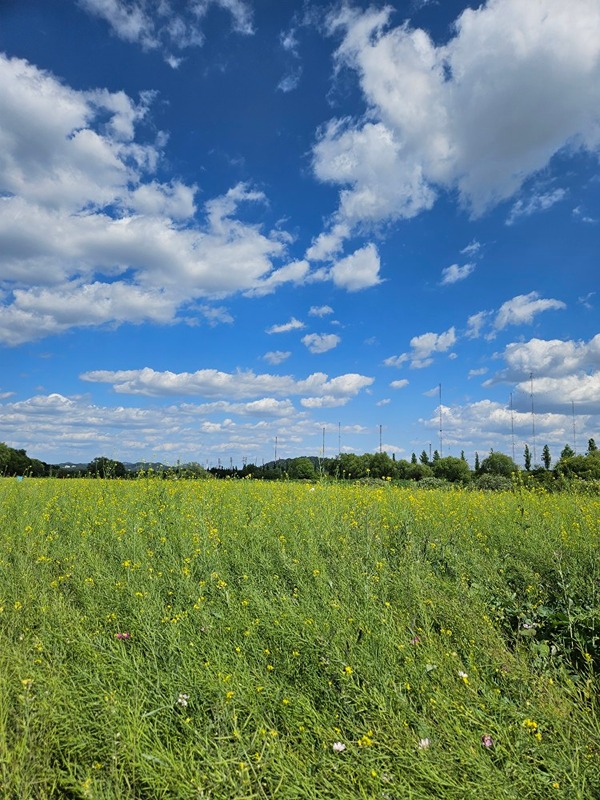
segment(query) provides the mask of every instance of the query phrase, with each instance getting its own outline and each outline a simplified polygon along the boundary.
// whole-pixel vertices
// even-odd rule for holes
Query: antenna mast
[[[514,430],[514,423],[513,400],[513,394],[511,391],[510,396],[510,403],[511,425],[511,429],[512,451],[512,456],[514,462],[515,460],[515,453]]]
[[[439,448],[440,458],[443,454],[443,446],[442,441],[443,443],[442,418],[442,386],[440,382],[439,387]]]
[[[577,453],[576,442],[576,428],[575,417],[574,402],[572,399],[571,403],[572,407],[572,415],[573,431],[573,435],[574,451],[576,455]]]
[[[533,462],[535,467],[537,458],[536,457],[536,443],[535,420],[534,404],[533,383],[533,371],[530,374],[530,388],[531,404],[532,426],[533,448]]]

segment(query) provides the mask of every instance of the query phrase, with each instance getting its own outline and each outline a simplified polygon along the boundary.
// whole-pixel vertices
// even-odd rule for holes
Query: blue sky
[[[600,354],[598,257],[600,240],[600,5],[597,0],[401,1],[385,4],[247,0],[7,0],[0,13],[0,440],[46,462],[87,461],[100,454],[124,460],[240,464],[279,457],[320,454],[324,453],[384,451],[401,458],[430,447],[450,456],[501,449],[521,463],[525,443],[540,457],[545,443],[556,460],[565,442],[583,452],[590,437],[600,437]]]

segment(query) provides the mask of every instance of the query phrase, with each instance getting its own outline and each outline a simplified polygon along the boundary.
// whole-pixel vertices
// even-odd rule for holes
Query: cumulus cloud
[[[212,369],[204,369],[191,373],[174,373],[170,371],[159,372],[149,368],[133,370],[106,371],[100,370],[86,372],[80,376],[82,380],[97,383],[111,383],[115,392],[126,394],[152,396],[194,396],[237,399],[265,396],[300,395],[316,398],[329,396],[345,402],[373,383],[374,379],[366,376],[350,373],[331,378],[324,373],[313,373],[303,380],[297,380],[292,377],[267,374],[257,374],[250,370],[228,373]]]
[[[466,278],[473,272],[476,266],[474,263],[467,263],[463,265],[454,264],[442,270],[442,277],[441,284],[446,285],[453,284]]]
[[[310,316],[323,317],[327,316],[334,313],[332,308],[326,304],[322,306],[312,306],[308,312]]]
[[[393,381],[390,383],[390,387],[394,389],[401,389],[406,387],[409,383],[410,382],[406,379],[400,379],[402,380],[397,380]]]
[[[256,281],[256,285],[250,290],[246,294],[250,296],[262,296],[273,293],[277,288],[286,283],[301,284],[309,273],[309,265],[307,261],[301,260],[292,262],[274,271],[264,279],[260,279]]]
[[[286,323],[280,324],[276,324],[267,329],[266,332],[268,334],[276,334],[289,332],[289,331],[302,329],[305,327],[304,323],[298,320],[294,316]]]
[[[326,352],[337,347],[342,338],[335,334],[322,334],[312,333],[304,336],[301,341],[308,349],[312,354],[318,354]]]
[[[331,276],[335,285],[351,292],[360,290],[374,286],[381,282],[379,275],[380,265],[380,258],[376,247],[371,243],[338,261],[331,267]]]
[[[469,404],[443,407],[444,431],[444,440],[446,444],[461,448],[469,445],[483,453],[492,447],[510,454],[514,441],[520,455],[515,457],[518,462],[526,442],[532,447],[531,415],[530,411],[529,396],[523,395],[520,409],[516,403],[511,411],[509,405],[486,399]],[[569,414],[540,410],[536,415],[536,430],[539,441],[561,449],[567,441],[572,441],[572,420]],[[420,420],[433,431],[439,427],[439,409],[436,409],[429,419]],[[588,427],[590,416],[582,415],[579,419],[579,425],[583,428]]]
[[[490,316],[491,312],[487,311],[481,311],[471,315],[470,315],[467,321],[467,329],[465,334],[467,338],[479,338],[483,327],[486,323]]]
[[[456,332],[454,326],[440,334],[430,332],[414,337],[410,340],[411,352],[405,353],[385,359],[384,364],[387,366],[400,366],[405,362],[410,361],[410,367],[415,369],[422,368],[429,366],[433,360],[431,356],[436,353],[443,353],[448,351],[456,342]]]
[[[146,407],[109,407],[94,404],[84,397],[54,393],[11,402],[0,402],[5,441],[12,447],[28,449],[30,455],[55,463],[68,458],[73,461],[89,461],[100,453],[116,454],[122,460],[165,460],[168,464],[178,460],[196,460],[199,452],[214,464],[219,456],[232,457],[240,467],[243,457],[254,462],[259,452],[269,452],[274,435],[279,434],[281,446],[302,451],[302,443],[306,438],[321,433],[321,426],[312,420],[307,411],[296,410],[290,400],[262,397],[245,402],[220,401],[201,404],[184,403]]]
[[[474,377],[480,377],[488,373],[488,368],[484,367],[481,368],[469,370],[468,375],[468,379],[470,379]]]
[[[529,178],[548,165],[554,155],[571,147],[596,152],[600,144],[600,11],[596,0],[583,0],[567,5],[561,0],[489,0],[477,8],[466,8],[455,21],[453,38],[437,46],[427,33],[406,23],[394,28],[391,24],[392,6],[363,10],[344,4],[328,15],[329,32],[341,40],[335,55],[336,71],[346,67],[356,73],[366,106],[363,117],[332,119],[320,130],[313,151],[313,170],[319,180],[340,186],[339,206],[331,221],[332,245],[339,247],[340,235],[361,225],[412,217],[431,208],[441,190],[457,191],[462,204],[475,216],[515,194]],[[519,207],[516,213],[532,213],[561,197],[552,194]],[[323,237],[314,243],[317,251],[327,242]]]
[[[534,291],[526,295],[519,295],[504,303],[495,315],[494,326],[496,330],[501,330],[510,325],[517,325],[530,324],[536,315],[548,310],[560,310],[566,308],[565,302],[557,300],[540,298],[538,293]]]
[[[526,342],[510,343],[501,355],[507,367],[496,374],[489,383],[521,381],[526,379],[532,371],[538,376],[555,378],[580,373],[600,370],[600,333],[587,342],[555,339],[545,340],[534,338]]]
[[[176,69],[182,60],[174,56],[171,51],[201,46],[204,41],[202,25],[205,16],[211,6],[217,6],[231,14],[234,30],[239,33],[248,35],[253,33],[251,7],[243,0],[186,0],[176,3],[171,0],[136,0],[135,4],[127,0],[77,0],[83,9],[107,22],[116,36],[126,41],[140,45],[145,50],[162,49],[166,62]]]
[[[136,101],[122,92],[73,90],[54,76],[21,59],[0,55],[0,259],[5,291],[0,303],[0,340],[14,345],[73,327],[148,320],[163,324],[176,321],[181,309],[201,298],[219,298],[239,292],[264,294],[288,282],[301,283],[309,268],[302,260],[277,267],[274,261],[284,259],[289,236],[279,229],[264,233],[259,225],[237,219],[240,206],[259,207],[267,201],[263,193],[242,182],[196,208],[196,188],[175,180],[159,183],[155,173],[162,158],[166,136],[159,132],[152,141],[141,142],[136,134],[141,121],[148,117],[154,95],[146,91]]]
[[[509,344],[501,355],[506,365],[483,385],[492,386],[499,383],[514,384],[516,396],[522,397],[524,405],[533,387],[536,407],[540,410],[568,413],[573,410],[578,414],[600,414],[600,333],[587,342],[568,340],[543,340],[535,338],[528,341]]]
[[[265,353],[262,358],[270,364],[273,365],[277,365],[288,359],[291,355],[291,351],[270,351]]]

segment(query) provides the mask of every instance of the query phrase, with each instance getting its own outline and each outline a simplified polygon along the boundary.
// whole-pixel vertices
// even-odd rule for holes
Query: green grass
[[[4,480],[0,481],[0,792],[1,798],[166,798],[319,798],[456,799],[593,798],[600,797],[600,728],[598,716],[600,502],[595,498],[522,492],[496,494],[242,481]]]

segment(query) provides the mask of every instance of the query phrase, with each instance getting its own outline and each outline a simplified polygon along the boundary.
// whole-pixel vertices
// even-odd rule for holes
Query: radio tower
[[[533,462],[535,466],[537,460],[536,457],[536,443],[535,420],[534,404],[533,383],[533,371],[530,374],[530,386],[531,404],[532,426],[533,450]]]
[[[440,457],[444,456],[443,455],[443,449],[442,438],[443,434],[442,427],[442,386],[440,382],[439,387],[439,449]]]
[[[511,391],[510,396],[510,403],[511,425],[511,430],[512,452],[512,456],[514,462],[515,460],[515,453],[514,430],[514,424],[513,401],[513,394]]]

